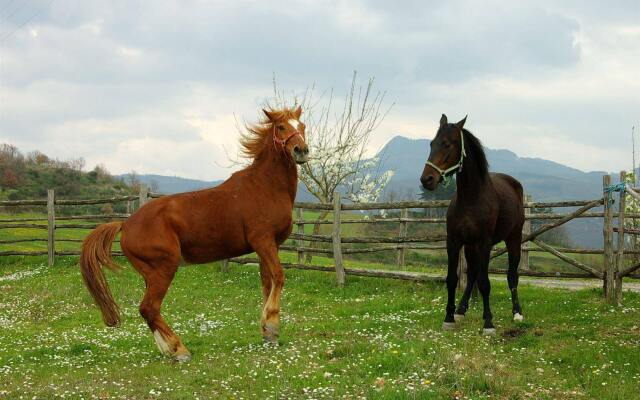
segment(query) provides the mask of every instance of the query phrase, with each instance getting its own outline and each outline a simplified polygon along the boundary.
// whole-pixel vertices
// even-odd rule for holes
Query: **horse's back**
[[[251,176],[245,171],[239,171],[217,187],[165,196],[149,202],[130,217],[122,227],[123,246],[127,247],[130,254],[148,254],[177,253],[180,258],[191,263],[204,263],[238,256],[253,251],[250,243],[252,234],[261,229],[267,232],[274,232],[277,238],[284,240],[290,232],[291,220],[291,210],[286,207],[286,199],[270,198],[256,188]],[[265,207],[265,203],[285,204],[283,209],[276,212],[271,208]]]

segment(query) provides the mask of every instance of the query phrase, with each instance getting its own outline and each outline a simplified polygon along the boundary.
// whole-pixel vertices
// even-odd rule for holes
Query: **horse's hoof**
[[[268,322],[263,324],[262,331],[264,342],[268,344],[277,345],[279,336],[279,326]]]
[[[494,336],[496,333],[496,329],[494,328],[484,328],[483,331],[483,335],[486,336]]]
[[[278,337],[276,336],[264,336],[263,339],[265,344],[273,346],[277,346],[278,344]]]
[[[184,354],[178,354],[173,357],[176,362],[182,363],[189,362],[191,359],[191,355],[188,353]]]
[[[516,322],[520,322],[524,321],[524,317],[523,315],[519,313],[515,313],[513,316],[513,320]]]
[[[454,322],[443,322],[442,327],[443,330],[451,330],[455,329],[455,325],[456,326]]]
[[[464,314],[454,314],[454,319],[457,323],[457,321],[461,321],[464,320],[465,316]]]

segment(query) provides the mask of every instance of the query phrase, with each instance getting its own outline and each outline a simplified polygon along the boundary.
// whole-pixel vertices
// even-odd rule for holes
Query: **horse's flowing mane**
[[[249,125],[246,127],[247,133],[241,135],[240,142],[242,147],[241,151],[246,158],[258,159],[267,145],[267,139],[271,138],[274,131],[274,124],[278,122],[285,121],[297,117],[293,114],[293,110],[288,108],[279,110],[271,108],[267,110],[271,116],[273,120],[269,119],[266,115],[261,117],[261,118],[257,124]]]
[[[486,157],[481,141],[476,137],[469,131],[463,128],[466,149],[469,161],[470,161],[474,164],[473,167],[476,172],[483,178],[488,176],[488,170],[489,166]]]

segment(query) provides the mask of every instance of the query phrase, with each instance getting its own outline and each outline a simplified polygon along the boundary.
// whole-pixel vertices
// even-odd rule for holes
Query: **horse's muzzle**
[[[309,161],[309,150],[308,146],[301,147],[297,145],[293,147],[292,151],[292,155],[294,159],[294,161],[298,164],[303,164]]]
[[[432,191],[435,190],[438,183],[438,180],[431,174],[425,176],[423,175],[420,180],[423,187],[428,190]]]

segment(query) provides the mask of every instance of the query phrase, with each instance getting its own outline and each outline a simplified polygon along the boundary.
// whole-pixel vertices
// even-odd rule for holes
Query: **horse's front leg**
[[[443,329],[453,329],[455,326],[454,311],[455,313],[455,297],[458,280],[457,270],[458,266],[461,244],[451,238],[450,234],[447,241],[448,269],[446,280],[448,295],[445,319],[443,323]]]
[[[261,318],[261,327],[264,340],[268,343],[277,343],[279,335],[280,317],[279,319],[280,307],[280,299],[284,283],[284,273],[278,255],[278,249],[274,242],[270,242],[256,248],[256,252],[260,258],[260,270],[262,283],[263,295],[265,300]]]

